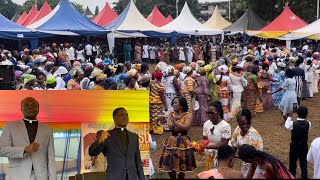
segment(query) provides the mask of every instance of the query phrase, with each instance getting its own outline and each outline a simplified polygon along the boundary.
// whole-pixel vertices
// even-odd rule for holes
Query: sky
[[[105,5],[106,2],[108,2],[112,8],[114,5],[111,3],[118,1],[116,0],[70,0],[72,1],[83,5],[84,9],[88,6],[90,10],[94,13],[96,5],[97,6],[99,6],[99,10],[102,10]],[[22,5],[26,0],[11,0],[14,2],[18,4]],[[220,1],[222,0],[197,0],[200,2],[213,2]],[[54,8],[53,6],[52,8]]]

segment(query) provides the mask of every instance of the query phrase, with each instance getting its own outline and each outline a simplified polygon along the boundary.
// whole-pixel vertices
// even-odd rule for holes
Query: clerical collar
[[[124,128],[122,127],[115,127],[118,129],[122,131],[126,130],[125,126]]]
[[[37,122],[39,120],[32,120],[25,118],[22,119],[26,121],[28,121],[31,125],[33,122]]]

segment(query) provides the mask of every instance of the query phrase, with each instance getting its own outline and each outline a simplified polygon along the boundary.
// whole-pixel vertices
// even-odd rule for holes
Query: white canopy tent
[[[170,23],[162,27],[161,28],[161,32],[166,32],[168,33],[175,32],[183,34],[196,35],[213,35],[222,34],[223,30],[209,28],[202,24],[194,17],[189,8],[187,2],[185,2],[184,6],[179,16],[174,20]]]
[[[226,28],[230,26],[231,24],[231,23],[227,21],[227,20],[223,18],[218,8],[218,6],[216,6],[214,11],[210,19],[204,23],[205,26],[212,29],[219,29],[221,30]]]

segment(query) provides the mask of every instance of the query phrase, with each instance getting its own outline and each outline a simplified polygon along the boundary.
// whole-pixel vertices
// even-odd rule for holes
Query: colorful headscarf
[[[170,75],[170,73],[172,73],[174,68],[172,67],[174,66],[168,65],[170,66],[165,66],[167,67],[163,68],[163,70],[161,71],[164,77],[166,77]]]
[[[198,67],[201,67],[205,66],[205,61],[201,60],[198,60],[197,63]]]
[[[22,76],[20,77],[23,83],[23,85],[24,85],[36,79],[37,78],[33,75],[29,74],[22,74],[24,75],[20,75]]]
[[[22,71],[16,70],[15,73],[15,80],[18,80],[21,76],[23,73]]]
[[[185,66],[183,69],[183,73],[186,74],[190,74],[188,73],[192,72],[192,68],[189,66]]]
[[[73,66],[74,67],[79,66],[77,67],[81,67],[81,63],[78,61],[74,61]]]
[[[136,69],[132,69],[128,71],[128,75],[131,76],[136,76],[138,72]]]
[[[50,85],[56,82],[56,78],[50,77],[48,78],[47,79],[46,84]]]
[[[200,74],[200,75],[205,73],[206,72],[204,67],[200,67],[197,69],[197,73]]]
[[[196,63],[195,62],[191,62],[189,66],[194,70],[196,67]]]
[[[251,71],[254,72],[259,72],[259,66],[255,65],[252,65],[251,67]]]
[[[107,77],[107,75],[103,73],[99,73],[96,77],[96,81],[102,81],[106,79]]]
[[[157,81],[161,81],[162,77],[163,76],[161,72],[157,71],[159,72],[153,72],[152,75],[152,79],[156,79]]]
[[[176,66],[175,64],[175,69],[180,70],[182,70],[183,66],[181,64],[177,64]]]
[[[218,67],[218,70],[223,73],[226,74],[228,71],[228,67],[226,65],[222,65]]]
[[[211,65],[208,65],[204,66],[204,68],[206,72],[210,72],[211,71],[213,67]]]

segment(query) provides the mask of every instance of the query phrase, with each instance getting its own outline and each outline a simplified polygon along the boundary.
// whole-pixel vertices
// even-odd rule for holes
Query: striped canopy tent
[[[320,19],[304,27],[291,32],[285,35],[278,38],[276,39],[285,40],[294,40],[299,39],[306,38],[314,40],[320,40]]]
[[[211,17],[212,18],[209,18],[207,22],[204,23],[204,25],[210,28],[215,29],[221,29],[221,30],[226,28],[232,24],[229,22],[221,16],[221,14],[218,8],[218,6],[216,6],[214,11]]]
[[[27,17],[28,13],[24,11],[23,13],[19,18],[19,19],[15,21],[17,24],[21,25],[21,22]]]
[[[26,27],[32,29],[36,29],[37,31],[46,32],[58,35],[84,35],[89,36],[94,35],[107,34],[103,27],[99,26],[92,22],[84,16],[79,13],[71,4],[68,0],[60,0],[59,4],[55,7],[53,11],[46,16],[40,20]]]
[[[118,15],[110,6],[108,2],[104,5],[106,6],[101,10],[99,14],[92,19],[93,22],[101,26],[105,26],[111,22],[118,17]]]
[[[168,20],[167,19],[160,11],[157,6],[158,5],[155,5],[152,11],[148,17],[146,18],[149,22],[158,27],[161,27],[167,24],[168,24]]]
[[[52,11],[52,9],[48,3],[47,0],[45,0],[40,10],[37,14],[27,25],[27,26],[33,23],[38,21],[47,15]]]
[[[249,35],[254,35],[254,36],[267,39],[268,38],[278,38],[293,31],[301,28],[309,24],[307,23],[294,14],[291,10],[287,4],[284,9],[280,15],[269,24],[260,30],[258,31],[248,32]]]
[[[172,16],[169,14],[168,18],[167,16],[168,23],[172,22],[173,20]]]
[[[179,16],[174,20],[170,23],[160,28],[164,32],[175,32],[183,34],[192,35],[214,35],[221,34],[224,32],[221,30],[209,28],[200,23],[193,15],[190,10],[188,5],[186,1],[184,5],[184,6]]]
[[[37,15],[38,11],[34,3],[31,9],[26,17],[20,24],[20,25],[24,26],[28,26],[26,25],[31,21],[32,21],[33,18]]]

